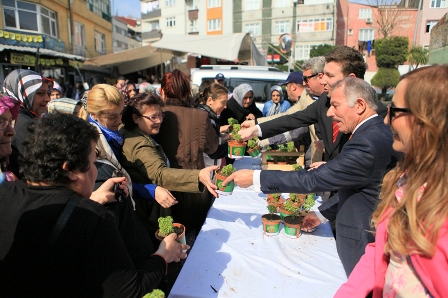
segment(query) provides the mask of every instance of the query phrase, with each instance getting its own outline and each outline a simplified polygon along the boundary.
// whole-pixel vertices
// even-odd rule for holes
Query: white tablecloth
[[[222,196],[215,201],[188,257],[168,297],[270,297],[274,295],[278,297],[296,296],[301,297],[332,297],[341,284],[347,279],[336,251],[335,241],[329,224],[321,225],[311,234],[304,233],[297,239],[286,238],[282,228],[279,235],[270,237],[263,235],[261,215],[267,213],[265,195],[256,193],[249,189],[236,188],[232,196]],[[236,168],[258,168],[257,159],[246,158],[235,163]]]

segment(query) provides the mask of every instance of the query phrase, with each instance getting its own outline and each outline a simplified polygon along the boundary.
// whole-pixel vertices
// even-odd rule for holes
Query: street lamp
[[[295,49],[296,33],[297,29],[296,20],[296,9],[298,2],[298,0],[293,0],[294,7],[293,10],[293,17],[292,22],[293,30],[292,28],[293,47],[291,53],[291,55],[292,69],[294,72],[295,58]],[[290,65],[291,63],[288,63],[288,73],[290,70]]]

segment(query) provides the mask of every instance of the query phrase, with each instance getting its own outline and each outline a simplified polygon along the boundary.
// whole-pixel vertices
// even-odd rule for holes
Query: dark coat
[[[271,137],[281,133],[295,129],[299,127],[303,127],[315,124],[319,124],[320,131],[325,148],[323,160],[328,161],[338,156],[344,145],[350,137],[350,134],[339,133],[334,144],[332,141],[332,134],[333,128],[332,123],[332,119],[326,115],[327,112],[330,106],[330,98],[326,97],[328,93],[324,92],[317,101],[309,105],[306,109],[259,124],[262,132],[262,137],[265,138]],[[387,107],[379,101],[377,113],[384,118],[387,113]]]
[[[323,203],[319,208],[323,216],[330,220],[336,220],[336,242],[339,255],[345,270],[348,276],[363,254],[367,244],[374,241],[374,236],[370,231],[370,220],[379,200],[380,185],[387,167],[396,162],[399,154],[392,149],[393,140],[390,128],[385,125],[382,117],[377,116],[365,122],[356,130],[351,139],[347,141],[341,152],[337,157],[316,169],[311,171],[288,172],[278,171],[261,171],[261,190],[266,193],[286,193],[290,192],[303,193],[309,193],[325,191],[338,191],[338,195]]]
[[[239,121],[239,123],[243,123],[248,115],[252,113],[256,118],[263,117],[262,113],[256,106],[254,100],[248,108],[243,108],[233,97],[228,100],[226,109],[223,110],[220,116],[220,125],[228,125],[228,119],[233,118]]]
[[[170,162],[170,168],[187,169],[203,169],[205,166],[203,154],[213,155],[218,150],[219,142],[219,138],[214,129],[208,117],[207,112],[195,108],[176,105],[168,105],[163,108],[165,116],[158,135],[153,136],[156,142],[160,144]],[[187,229],[195,229],[199,231],[206,217],[208,211],[211,205],[210,194],[206,191],[201,193],[171,192],[178,199],[178,204],[171,207],[173,217],[175,221],[184,224]],[[176,104],[176,102],[171,99],[171,103]]]

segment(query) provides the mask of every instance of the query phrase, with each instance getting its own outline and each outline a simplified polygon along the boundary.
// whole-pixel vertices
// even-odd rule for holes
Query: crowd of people
[[[350,47],[338,47],[325,55],[303,62],[303,72],[292,72],[285,81],[272,86],[262,112],[255,106],[253,86],[245,83],[228,89],[223,74],[194,88],[185,74],[177,70],[164,74],[159,89],[147,84],[137,85],[124,77],[117,78],[115,85],[106,84],[104,78],[95,75],[89,81],[89,90],[75,89],[72,98],[64,97],[64,89],[56,82],[30,70],[15,70],[5,78],[0,98],[0,290],[6,296],[140,297],[160,286],[168,272],[169,264],[186,258],[189,245],[176,242],[176,234],[169,235],[159,243],[155,236],[160,216],[170,216],[183,224],[190,235],[197,235],[217,194],[213,180],[214,172],[227,162],[228,118],[238,119],[242,127],[240,133],[244,140],[258,137],[260,147],[294,141],[296,146],[305,145],[307,170],[290,172],[239,170],[226,179],[224,185],[232,180],[242,187],[253,185],[255,190],[267,193],[308,193],[325,192],[329,197],[304,218],[303,229],[310,229],[328,221],[334,222],[337,250],[348,279],[336,293],[336,297],[444,297],[448,291],[444,278],[448,270],[448,208],[443,199],[448,195],[447,178],[444,167],[447,156],[448,116],[447,88],[448,65],[424,67],[404,75],[396,88],[392,102],[387,107],[378,99],[375,91],[364,79],[366,67],[362,54]]]

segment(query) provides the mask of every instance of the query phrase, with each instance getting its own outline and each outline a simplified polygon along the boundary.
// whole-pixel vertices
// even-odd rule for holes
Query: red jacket
[[[382,292],[384,285],[388,262],[384,253],[384,247],[388,236],[386,230],[389,220],[388,216],[377,226],[375,241],[367,246],[365,253],[362,257],[349,277],[347,282],[342,285],[335,295],[335,297],[364,297],[373,290],[373,297],[382,297]],[[448,283],[446,279],[448,275],[448,219],[447,218],[439,231],[435,254],[431,259],[414,254],[410,255],[412,263],[419,277],[430,294],[434,297],[447,297],[448,293]]]

